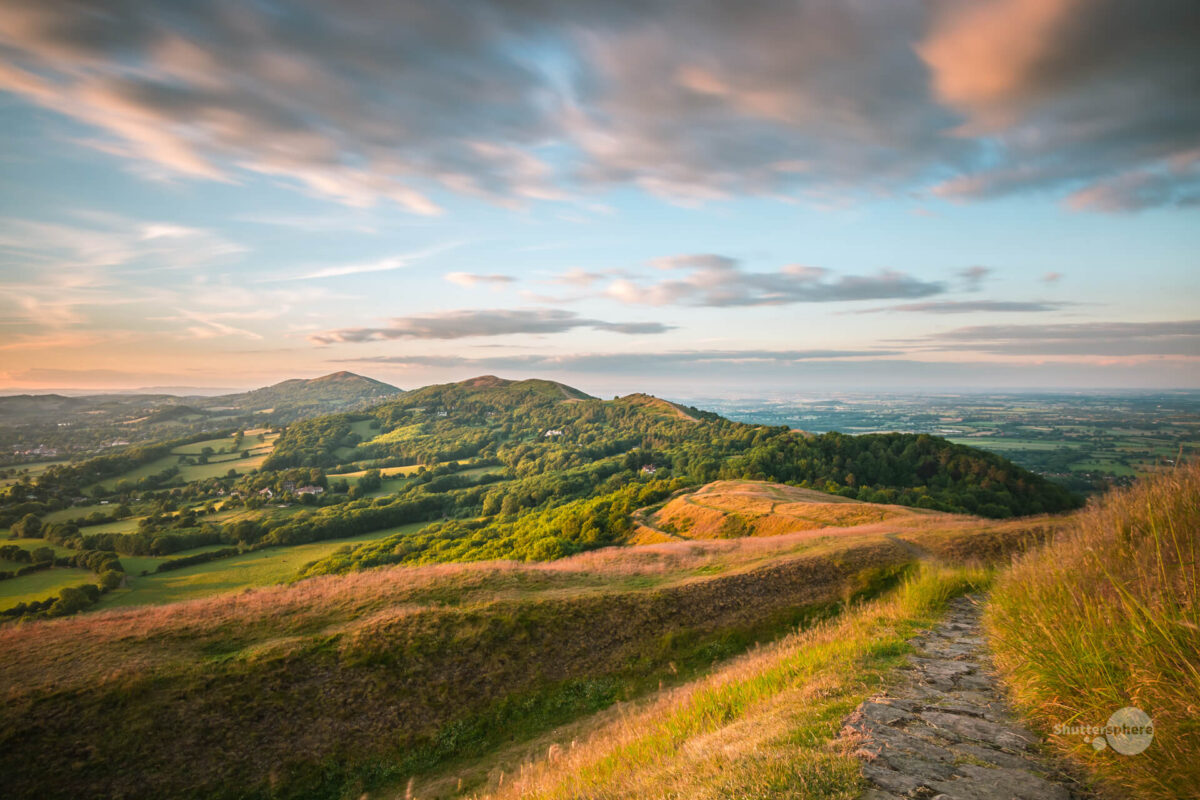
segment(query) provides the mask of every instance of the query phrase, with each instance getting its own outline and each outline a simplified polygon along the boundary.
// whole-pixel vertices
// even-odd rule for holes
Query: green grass
[[[35,479],[52,466],[64,465],[70,463],[68,460],[56,460],[58,461],[43,462],[19,465],[7,469],[17,469],[21,474],[5,478],[0,478],[0,487],[8,486],[17,483],[24,477]]]
[[[1104,472],[1124,476],[1131,476],[1137,474],[1135,470],[1123,464],[1113,461],[1093,458],[1088,460],[1075,462],[1069,465],[1072,471],[1089,472]]]
[[[85,583],[96,583],[96,575],[85,569],[56,567],[5,580],[0,582],[0,611],[12,607],[19,603],[45,599],[57,595],[60,589]]]
[[[233,447],[234,437],[224,437],[191,443],[174,448],[171,452],[175,454],[199,455],[205,447],[211,447],[214,451],[229,450]],[[252,443],[252,439],[243,440],[243,447],[247,446]]]
[[[352,433],[357,434],[364,443],[379,433],[378,428],[371,428],[372,420],[362,420],[351,423],[350,428]]]
[[[173,553],[169,556],[133,556],[121,555],[119,560],[132,579],[140,577],[143,570],[152,573],[156,570],[161,563],[170,559],[184,557],[226,548],[230,546],[226,544],[215,544],[190,549]]]
[[[1200,466],[1192,465],[1158,473],[1088,509],[1047,548],[1026,555],[998,582],[987,618],[998,664],[1020,705],[1051,738],[1052,747],[1078,762],[1117,795],[1166,799],[1193,795],[1200,782],[1200,726],[1195,707],[1200,694]],[[1097,752],[1082,734],[1053,734],[1057,725],[1104,726],[1112,713],[1126,706],[1137,706],[1152,718],[1156,735],[1148,750],[1136,755],[1121,755],[1108,748]]]
[[[0,544],[14,544],[26,550],[31,550],[42,547],[49,547],[54,551],[56,556],[70,556],[75,555],[77,551],[57,545],[40,538],[11,538],[5,537],[0,539]],[[0,593],[4,590],[0,585]]]
[[[163,604],[284,582],[294,578],[301,568],[333,553],[340,548],[377,540],[398,533],[415,531],[428,523],[416,523],[345,539],[330,540],[289,547],[269,548],[176,570],[141,576],[140,571],[156,569],[165,558],[121,557],[130,577],[130,588],[116,590],[104,596],[96,608],[100,609],[137,605]],[[173,554],[171,558],[202,552],[210,548],[197,548],[183,553]],[[228,545],[218,545],[211,549],[219,549]]]
[[[121,481],[135,482],[141,478],[157,474],[173,466],[179,467],[182,481],[187,482],[224,476],[231,467],[240,475],[253,471],[259,467],[272,450],[276,436],[268,436],[265,442],[258,442],[256,436],[247,435],[241,448],[233,453],[219,453],[210,457],[210,463],[190,465],[178,463],[181,455],[198,456],[202,448],[206,446],[229,448],[232,444],[232,438],[209,440],[178,447],[168,455],[113,477],[107,478],[90,487],[89,491],[96,486],[109,490]],[[244,450],[250,450],[250,457],[242,459],[239,454]]]
[[[409,465],[404,466],[379,468],[381,475],[386,477],[411,475],[421,469],[421,465]],[[370,468],[364,467],[354,471],[328,474],[328,478],[341,478],[352,479],[362,477]]]
[[[404,441],[420,436],[425,423],[416,423],[411,425],[401,426],[396,428],[391,431],[377,435],[372,441],[372,443],[386,443]],[[372,430],[372,434],[377,433]]]
[[[96,512],[104,514],[110,514],[117,507],[117,503],[102,504],[97,503],[83,506],[75,506],[50,512],[42,517],[43,522],[48,523],[64,522],[70,519],[82,518]]]
[[[995,452],[1017,450],[1052,451],[1062,448],[1080,448],[1082,444],[1069,442],[1047,441],[1034,439],[1023,439],[1004,437],[948,437],[948,441],[957,444],[961,444]]]

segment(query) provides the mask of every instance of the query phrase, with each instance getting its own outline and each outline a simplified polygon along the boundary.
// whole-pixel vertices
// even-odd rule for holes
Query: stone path
[[[1091,796],[1037,752],[1038,737],[1019,724],[989,671],[980,622],[980,597],[961,597],[952,602],[944,620],[936,628],[912,640],[917,650],[899,682],[884,695],[863,703],[847,721],[843,734],[863,761],[863,773],[871,785],[863,800],[898,800],[902,798],[927,798],[931,800],[1080,800]]]

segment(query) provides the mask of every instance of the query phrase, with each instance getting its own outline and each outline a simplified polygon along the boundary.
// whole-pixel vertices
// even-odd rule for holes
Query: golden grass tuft
[[[1200,465],[1192,464],[1150,476],[1131,489],[1106,496],[1081,513],[1051,545],[1021,557],[998,583],[986,618],[998,665],[1020,705],[1050,737],[1054,748],[1076,760],[1114,794],[1145,798],[1196,797],[1200,783],[1200,587],[1197,558],[1200,553]],[[1053,735],[1056,725],[1104,726],[1114,710],[1133,705],[1149,714],[1156,728],[1153,743],[1140,755],[1122,755],[1108,748],[1098,752],[1082,734]]]

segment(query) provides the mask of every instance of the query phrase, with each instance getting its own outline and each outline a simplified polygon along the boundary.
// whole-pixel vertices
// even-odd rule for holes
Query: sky
[[[347,369],[407,388],[484,374],[557,379],[601,395],[638,391],[707,397],[815,391],[1200,388],[1200,2],[1098,0],[677,0],[349,0],[113,0],[106,2],[0,0],[0,391],[247,388]]]

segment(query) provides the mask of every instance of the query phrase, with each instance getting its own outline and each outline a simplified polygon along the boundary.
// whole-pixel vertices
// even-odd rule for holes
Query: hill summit
[[[346,371],[340,371],[312,379],[289,379],[273,385],[238,394],[225,395],[206,399],[201,405],[211,408],[233,408],[256,411],[271,408],[300,408],[317,405],[329,407],[322,411],[331,411],[359,406],[400,394],[402,390],[389,384]]]

